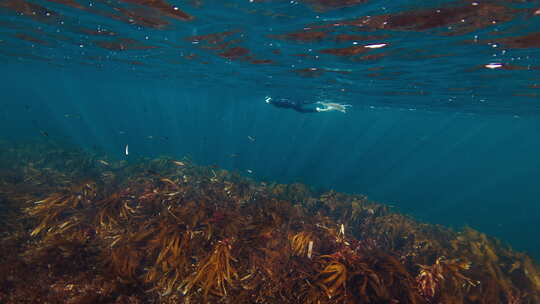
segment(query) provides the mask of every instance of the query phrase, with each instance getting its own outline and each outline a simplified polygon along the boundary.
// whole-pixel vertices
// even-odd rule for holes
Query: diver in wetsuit
[[[296,101],[288,99],[273,99],[272,97],[266,96],[265,98],[265,102],[279,108],[289,108],[301,113],[314,113],[318,112],[317,108],[315,107],[308,107],[311,105],[315,104],[315,102],[308,102]]]
[[[333,111],[338,111],[343,113],[347,113],[347,108],[352,107],[351,105],[347,104],[343,104],[331,102],[321,102],[323,101],[315,102],[309,102],[295,101],[287,99],[280,99],[276,100],[269,96],[265,96],[265,102],[273,105],[280,108],[289,108],[301,113],[311,113]],[[315,106],[319,104],[321,106]]]

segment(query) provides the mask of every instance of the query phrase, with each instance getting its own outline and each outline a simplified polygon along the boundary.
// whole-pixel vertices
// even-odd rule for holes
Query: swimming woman
[[[269,96],[265,96],[265,102],[273,105],[279,108],[289,108],[301,113],[311,113],[333,111],[339,111],[343,113],[346,113],[348,107],[351,107],[351,105],[328,102],[314,102],[296,101],[288,99],[274,99]]]

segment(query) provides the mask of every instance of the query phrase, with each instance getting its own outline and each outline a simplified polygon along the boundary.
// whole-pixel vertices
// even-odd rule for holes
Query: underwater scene
[[[471,304],[540,304],[540,2],[524,0],[65,0],[0,0],[0,304],[23,303],[142,303]]]

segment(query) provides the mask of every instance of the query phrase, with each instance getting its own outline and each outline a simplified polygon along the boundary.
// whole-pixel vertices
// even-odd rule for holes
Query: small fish
[[[256,139],[255,138],[251,136],[247,136],[248,139],[252,142],[254,142]]]
[[[173,161],[174,164],[180,166],[185,166],[185,163],[181,161]]]
[[[153,170],[149,170],[151,169],[147,170],[147,174],[148,173],[152,175],[159,175],[159,173]]]
[[[363,46],[366,48],[374,49],[379,48],[385,47],[388,44],[384,43],[380,43],[382,44],[375,44]]]
[[[124,131],[118,131],[118,134],[123,135],[127,133]]]
[[[154,139],[154,136],[150,135],[151,136],[147,136],[146,138],[151,140]]]
[[[230,153],[229,157],[234,158],[240,156],[237,154],[233,154],[235,153],[231,154]]]
[[[40,134],[46,137],[50,136],[49,135],[46,131],[42,130],[38,131],[40,132]]]
[[[253,172],[252,170],[248,169],[245,171],[248,172],[250,174],[254,173]]]
[[[490,63],[485,65],[485,68],[494,69],[500,68],[504,66],[503,65],[502,63]]]
[[[129,149],[128,145],[126,145],[125,150],[125,154],[126,156],[129,155]]]
[[[103,160],[98,160],[98,162],[106,166],[109,166],[110,165],[107,161]]]

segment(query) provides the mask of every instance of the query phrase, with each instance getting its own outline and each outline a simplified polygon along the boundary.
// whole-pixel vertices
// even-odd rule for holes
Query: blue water
[[[259,180],[287,183],[300,181],[315,188],[367,194],[371,199],[386,203],[421,220],[455,227],[470,226],[499,238],[517,248],[539,258],[540,200],[540,97],[539,46],[537,40],[520,38],[539,32],[540,17],[532,3],[487,2],[484,15],[476,11],[455,17],[459,7],[476,6],[472,1],[425,3],[417,1],[350,2],[351,6],[337,7],[333,4],[347,1],[169,1],[196,18],[192,20],[177,20],[157,9],[122,1],[71,2],[72,6],[48,1],[1,0],[0,5],[0,91],[0,139],[10,141],[59,141],[109,154],[111,158],[133,160],[140,157],[166,155],[181,158],[186,156],[201,164],[216,165]],[[287,109],[276,108],[264,102],[265,96],[314,101],[330,101],[353,105],[346,113],[335,112],[303,114]],[[390,19],[389,15],[401,16],[415,10],[448,16],[434,18],[443,25],[427,26],[425,17],[408,15],[407,22]],[[361,49],[358,54],[336,55],[327,50],[385,43],[385,47]],[[382,22],[368,21],[364,28],[346,22],[368,16],[383,16],[389,25],[382,29]],[[326,33],[318,39],[297,39],[289,33],[310,33],[314,31]],[[342,34],[375,37],[344,41],[337,38]],[[200,36],[233,30],[222,40]],[[119,17],[119,8],[133,9],[132,17]],[[126,38],[154,48],[140,49]],[[153,23],[140,21],[142,17],[155,19]],[[237,46],[249,51],[235,53]],[[130,152],[126,157],[124,150],[127,144]],[[86,34],[89,28],[99,33]]]

